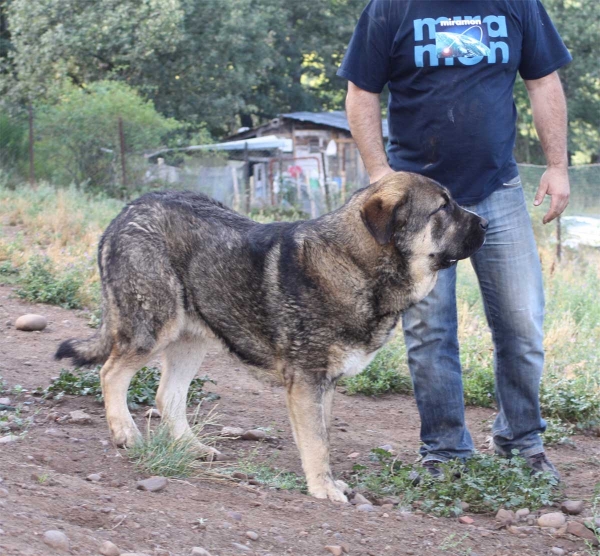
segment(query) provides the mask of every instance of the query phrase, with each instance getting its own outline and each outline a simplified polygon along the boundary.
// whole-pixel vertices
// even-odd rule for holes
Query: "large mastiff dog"
[[[487,221],[459,207],[440,184],[416,174],[397,172],[355,193],[344,206],[315,220],[287,223],[259,224],[202,195],[185,192],[148,193],[125,207],[109,226],[100,240],[98,259],[102,283],[103,305],[102,325],[90,339],[63,341],[55,357],[71,357],[76,365],[103,364],[100,374],[109,427],[116,445],[133,445],[141,436],[126,406],[127,389],[135,372],[160,353],[165,357],[156,403],[173,436],[192,434],[186,418],[186,395],[190,384],[210,346],[223,346],[248,365],[279,372],[285,385],[290,419],[311,495],[336,501],[347,500],[330,471],[328,433],[335,385],[340,376],[359,374],[391,336],[403,310],[426,296],[435,284],[437,272],[471,255],[483,245]],[[205,453],[219,453],[200,444]]]

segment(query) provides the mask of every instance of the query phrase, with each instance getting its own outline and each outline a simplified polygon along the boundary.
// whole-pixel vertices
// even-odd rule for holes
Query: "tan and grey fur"
[[[390,337],[403,310],[426,296],[435,283],[438,271],[475,252],[483,244],[487,223],[478,216],[459,208],[442,186],[419,175],[399,172],[355,193],[343,207],[318,219],[292,223],[259,224],[204,196],[185,192],[149,193],[127,206],[106,229],[99,246],[99,261],[103,298],[103,317],[99,332],[87,340],[68,340],[60,345],[56,358],[71,357],[77,365],[104,363],[100,372],[108,422],[114,441],[119,445],[133,445],[141,436],[125,404],[128,386],[136,371],[162,352],[164,363],[156,403],[175,438],[192,433],[186,419],[186,393],[209,347],[222,346],[251,366],[280,373],[285,385],[294,438],[299,449],[311,495],[343,502],[347,497],[333,479],[329,464],[329,428],[335,383],[341,376],[358,374]]]

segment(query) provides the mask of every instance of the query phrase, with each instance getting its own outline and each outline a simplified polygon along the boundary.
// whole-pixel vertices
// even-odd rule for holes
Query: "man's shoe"
[[[423,475],[428,476],[434,479],[439,480],[444,479],[444,473],[440,467],[441,461],[435,460],[427,460],[421,464],[422,472],[419,472],[415,470],[411,471],[409,478],[414,486],[418,485],[421,481]]]
[[[546,456],[545,451],[537,454],[530,456],[524,458],[527,464],[532,470],[532,474],[548,473],[555,477],[559,483],[561,479],[560,474],[554,465],[550,462]]]

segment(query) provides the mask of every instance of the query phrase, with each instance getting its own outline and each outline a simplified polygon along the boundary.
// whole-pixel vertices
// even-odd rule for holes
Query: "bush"
[[[355,464],[351,484],[381,497],[393,495],[402,497],[401,505],[409,505],[415,503],[425,512],[443,516],[459,515],[462,511],[460,502],[467,502],[470,506],[469,511],[477,513],[496,511],[500,508],[518,508],[527,507],[533,510],[551,504],[561,493],[555,489],[558,481],[548,473],[532,475],[524,459],[516,456],[509,459],[492,456],[477,454],[464,463],[457,461],[448,462],[441,465],[443,478],[433,478],[421,469],[415,470],[419,473],[420,481],[416,485],[414,468],[394,459],[390,453],[381,449],[374,449],[372,459],[381,463],[377,470],[370,470],[365,466]]]
[[[26,125],[25,121],[17,116],[10,115],[6,112],[0,112],[0,170],[9,176],[23,171],[25,163],[27,159],[27,138]]]
[[[127,162],[128,182],[139,183],[145,172],[146,165],[141,155],[143,151],[160,145],[164,136],[180,126],[175,120],[165,118],[157,112],[151,102],[143,100],[134,89],[125,84],[111,81],[100,81],[83,88],[66,86],[57,103],[49,105],[41,105],[36,108],[36,127],[39,137],[37,146],[38,176],[66,186],[71,183],[84,184],[93,191],[103,191],[113,196],[123,196],[125,193],[120,175],[121,168],[118,120],[122,118],[127,154],[135,153],[138,158],[130,156]]]
[[[57,379],[49,386],[40,393],[55,398],[66,395],[83,396],[94,396],[99,401],[103,400],[99,374],[100,366],[90,370],[77,369],[73,372],[63,369]],[[128,392],[128,405],[133,408],[142,405],[154,405],[156,393],[160,379],[160,370],[155,367],[143,367],[132,379]],[[194,404],[205,398],[215,399],[216,394],[207,394],[203,389],[206,382],[217,383],[206,376],[193,379],[190,385],[188,396],[188,404]]]
[[[81,308],[80,290],[84,284],[79,273],[75,268],[59,276],[48,258],[36,256],[29,260],[25,271],[20,280],[21,287],[16,292],[18,296],[31,302],[57,305],[67,309],[76,309]]]

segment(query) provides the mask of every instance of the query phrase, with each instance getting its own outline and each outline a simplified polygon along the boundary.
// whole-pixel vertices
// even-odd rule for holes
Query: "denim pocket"
[[[517,176],[502,184],[504,188],[505,187],[510,188],[514,188],[518,187],[522,185],[520,176],[518,174]]]

